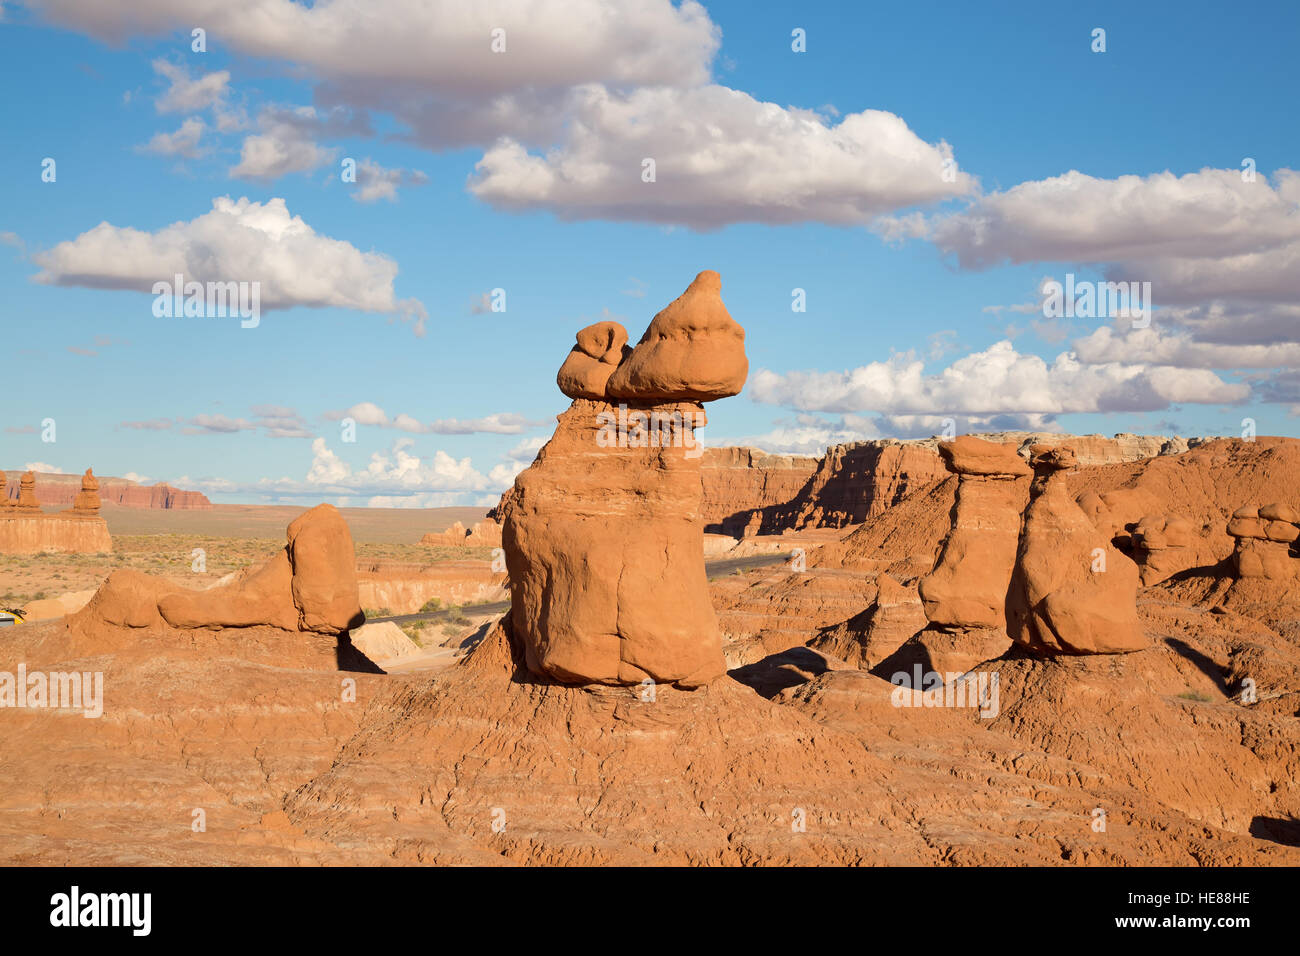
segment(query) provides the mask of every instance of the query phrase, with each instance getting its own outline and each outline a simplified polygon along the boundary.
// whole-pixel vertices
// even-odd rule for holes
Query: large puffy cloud
[[[1153,322],[1184,330],[1203,343],[1261,345],[1292,342],[1300,338],[1300,304],[1284,304],[1226,303],[1214,301],[1207,304],[1182,307],[1170,307],[1159,310]]]
[[[244,54],[291,61],[317,83],[313,99],[318,106],[391,113],[406,126],[405,138],[430,148],[487,147],[471,181],[474,194],[505,209],[553,209],[562,217],[627,219],[711,228],[734,222],[789,223],[811,221],[856,225],[909,206],[967,194],[975,181],[956,169],[947,143],[927,144],[890,112],[866,110],[830,124],[815,112],[767,103],[710,81],[721,32],[695,0],[496,0],[469,4],[451,0],[342,0],[311,6],[279,0],[105,0],[90,6],[68,0],[33,0],[46,19],[110,40],[204,24],[210,38]],[[318,167],[333,156],[302,129],[261,118],[262,129],[246,137],[232,176],[265,179]],[[374,169],[353,193],[360,201],[391,197],[393,172]],[[642,183],[642,161],[649,156],[658,164],[656,183]],[[504,30],[505,52],[492,51],[495,30]]]
[[[1112,326],[1104,326],[1072,342],[1073,350],[1080,360],[1090,363],[1124,362],[1211,369],[1235,368],[1270,369],[1280,367],[1300,367],[1300,342],[1277,342],[1266,344],[1230,344],[1201,341],[1186,332],[1169,331],[1157,325],[1146,328],[1122,330]]]
[[[151,35],[203,25],[212,44],[219,43],[246,55],[289,60],[308,69],[322,83],[322,99],[393,110],[413,127],[414,137],[429,145],[454,146],[484,142],[529,122],[542,135],[553,133],[564,120],[553,107],[569,88],[589,82],[622,88],[640,85],[692,85],[708,82],[710,64],[720,43],[720,32],[701,5],[692,0],[676,5],[666,0],[342,0],[310,6],[285,0],[96,0],[30,0],[47,20],[118,44],[134,34]],[[493,30],[505,30],[505,52],[493,52]]]
[[[1168,171],[1144,177],[1129,175],[1103,180],[1074,171],[1047,180],[1024,182],[1006,191],[982,196],[966,210],[933,221],[929,235],[943,251],[954,254],[963,267],[980,268],[1001,263],[1056,261],[1104,262],[1215,259],[1255,254],[1300,242],[1300,173],[1287,169],[1278,170],[1271,184],[1262,176],[1245,183],[1239,170],[1206,169],[1178,177]]]
[[[1240,303],[1289,303],[1300,299],[1300,238],[1289,244],[1254,252],[1128,261],[1111,265],[1106,269],[1108,277],[1124,280],[1139,279],[1151,282],[1154,294],[1159,302],[1183,305],[1203,304],[1213,301],[1234,301]],[[1294,215],[1300,232],[1300,208]]]
[[[938,216],[910,232],[927,236],[965,268],[1043,261],[1079,262],[1098,267],[1108,280],[1150,282],[1150,300],[1157,307],[1150,329],[1100,328],[1073,343],[1076,356],[1085,363],[1138,364],[1192,369],[1292,367],[1300,360],[1300,221],[1300,172],[1284,168],[1246,182],[1240,169],[1205,169],[1180,176],[1169,173],[1101,179],[1074,172],[983,196],[959,213]],[[887,234],[909,232],[901,223],[881,228]]]
[[[362,470],[355,470],[332,451],[322,437],[312,442],[313,461],[306,477],[307,483],[336,494],[356,493],[377,494],[385,492],[482,491],[491,487],[487,478],[474,469],[470,458],[456,459],[439,449],[427,460],[410,453],[413,439],[405,438],[397,440],[390,451],[373,453],[367,466]]]
[[[397,300],[393,287],[398,268],[394,260],[377,253],[360,251],[347,242],[318,234],[299,217],[291,215],[284,200],[276,197],[263,203],[219,197],[213,200],[212,210],[189,221],[178,222],[154,232],[103,223],[32,258],[42,270],[33,278],[40,283],[151,292],[154,282],[171,281],[177,273],[198,282],[258,281],[263,310],[308,306],[332,306],[415,318],[420,331],[426,313],[417,299]]]
[[[697,228],[714,228],[731,222],[864,224],[885,211],[965,194],[975,186],[969,175],[956,170],[948,144],[926,144],[896,115],[874,109],[851,115],[832,125],[813,111],[784,108],[722,86],[710,85],[687,89],[662,87],[618,93],[597,85],[575,89],[563,145],[542,154],[530,153],[514,138],[500,141],[477,163],[469,188],[478,197],[507,209],[550,208],[566,219],[609,218],[685,224]],[[644,160],[655,162],[654,182],[643,182]]]
[[[1051,179],[1023,183],[1005,191],[982,196],[962,212],[933,218],[922,226],[887,219],[877,228],[887,236],[924,235],[966,268],[984,268],[1003,263],[1060,261],[1098,264],[1112,281],[1149,281],[1156,305],[1206,307],[1222,302],[1259,305],[1294,302],[1300,295],[1300,173],[1287,168],[1244,182],[1241,170],[1207,169],[1179,176],[1169,173],[1101,179],[1073,171]]]
[[[909,355],[899,355],[845,372],[792,372],[781,375],[762,368],[751,377],[748,390],[752,400],[810,411],[859,412],[871,410],[886,416],[918,415],[986,418],[1002,415],[1058,415],[1071,413],[1160,410],[1176,403],[1237,403],[1249,398],[1249,386],[1225,382],[1211,371],[1111,361],[1087,365],[1071,352],[1060,353],[1050,365],[1039,356],[1018,353],[1009,341],[1001,341],[980,352],[971,353],[934,374],[925,374],[924,363]]]

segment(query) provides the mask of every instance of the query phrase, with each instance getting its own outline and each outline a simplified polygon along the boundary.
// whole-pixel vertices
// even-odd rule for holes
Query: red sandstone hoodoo
[[[706,422],[701,403],[740,393],[747,374],[743,328],[732,320],[721,300],[719,274],[706,270],[675,301],[657,315],[635,348],[626,349],[627,333],[618,323],[604,322],[582,330],[556,381],[574,401],[531,467],[520,473],[503,509],[503,542],[512,595],[511,628],[531,672],[568,684],[635,684],[648,681],[691,687],[709,682],[726,672],[721,642],[704,572],[700,449],[694,431]]]

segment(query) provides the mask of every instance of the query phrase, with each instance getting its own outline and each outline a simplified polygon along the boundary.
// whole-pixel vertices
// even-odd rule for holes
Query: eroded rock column
[[[983,661],[1001,656],[1012,643],[1005,630],[1005,599],[1013,571],[1030,470],[1012,444],[992,443],[966,435],[937,446],[948,470],[959,477],[950,531],[943,544],[933,572],[920,581],[919,592],[929,626],[916,638],[927,650],[933,668],[940,671],[964,671]]]
[[[646,680],[696,687],[724,674],[725,665],[704,571],[701,458],[696,432],[706,421],[701,402],[739,393],[747,375],[743,329],[731,319],[720,298],[718,274],[704,271],[679,298],[656,316],[635,349],[626,350],[627,333],[616,323],[601,323],[581,331],[557,381],[574,402],[557,420],[557,430],[531,467],[521,473],[503,511],[503,540],[512,598],[511,629],[531,672],[565,683],[636,684]]]

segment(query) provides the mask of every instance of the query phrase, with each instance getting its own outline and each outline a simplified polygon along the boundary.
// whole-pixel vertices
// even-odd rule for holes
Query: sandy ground
[[[214,505],[211,511],[200,511],[124,508],[105,505],[101,511],[112,535],[183,534],[236,538],[270,538],[283,541],[286,526],[305,509],[296,505]],[[425,509],[339,508],[349,525],[355,543],[397,543],[416,544],[425,533],[443,531],[458,520],[467,526],[484,518],[487,512],[484,508],[456,507]]]
[[[217,505],[211,511],[157,510],[105,506],[102,511],[115,542],[112,555],[46,553],[33,555],[0,555],[0,606],[22,607],[27,602],[98,587],[112,571],[125,568],[164,576],[187,588],[209,586],[225,575],[264,561],[284,544],[285,528],[303,509],[293,506]],[[468,549],[434,548],[417,544],[423,534],[444,530],[457,521],[467,524],[483,519],[484,508],[396,509],[341,509],[353,534],[359,566],[374,562],[407,563],[417,567],[448,558],[467,557]],[[197,550],[202,550],[202,569],[196,569]]]

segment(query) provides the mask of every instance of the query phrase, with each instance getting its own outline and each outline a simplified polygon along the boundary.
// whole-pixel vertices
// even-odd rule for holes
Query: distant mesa
[[[771,454],[754,448],[709,448],[704,455],[705,509],[706,531],[735,535],[772,534],[811,528],[839,528],[876,519],[911,495],[942,483],[950,474],[937,450],[945,440],[937,436],[923,439],[880,439],[833,445],[818,455]],[[1023,460],[1034,444],[1070,444],[1081,467],[1116,465],[1155,459],[1165,460],[1204,444],[1205,440],[1127,434],[1075,436],[1042,432],[996,432],[967,435],[996,444],[1011,444]],[[1119,526],[1160,509],[1162,502],[1151,498],[1124,510]]]
[[[106,522],[99,515],[98,483],[89,467],[81,478],[79,491],[72,501],[73,507],[58,513],[45,513],[38,496],[36,475],[31,471],[23,472],[16,483],[9,480],[4,473],[0,473],[0,554],[33,554],[47,552],[82,553],[105,553],[114,550]],[[17,494],[13,497],[5,496],[6,489]]]
[[[121,477],[97,477],[98,486],[95,490],[99,495],[102,503],[127,508],[184,510],[210,510],[213,504],[201,492],[178,489],[162,482],[149,486]],[[82,491],[82,476],[74,475],[35,473],[33,492],[42,504],[49,506],[75,507],[78,496]],[[8,496],[11,502],[18,499],[20,492],[18,483],[22,473],[9,470],[6,474],[9,484]]]

